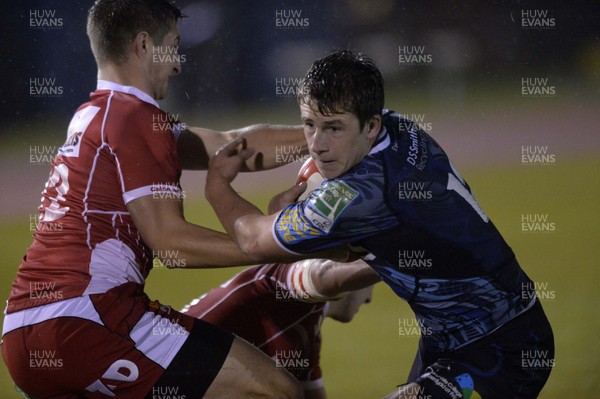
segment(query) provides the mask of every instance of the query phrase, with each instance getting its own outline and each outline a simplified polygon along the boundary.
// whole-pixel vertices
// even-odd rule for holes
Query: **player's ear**
[[[148,56],[152,56],[152,44],[151,39],[148,33],[144,31],[138,33],[135,37],[133,41],[133,48],[135,55],[139,58],[145,58]]]
[[[377,114],[372,117],[371,118],[366,124],[367,134],[368,139],[376,139],[378,135],[381,128],[382,122],[382,120],[381,115]]]

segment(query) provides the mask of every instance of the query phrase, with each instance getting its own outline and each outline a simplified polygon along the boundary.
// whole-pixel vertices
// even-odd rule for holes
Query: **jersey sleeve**
[[[306,200],[291,205],[283,209],[275,221],[273,227],[273,232],[275,239],[282,248],[291,253],[300,254],[310,253],[357,241],[376,233],[390,224],[391,218],[381,195],[372,195],[380,189],[377,181],[364,180],[360,183],[357,179],[347,180],[336,179],[323,182],[317,189],[312,192]]]
[[[126,204],[133,200],[144,196],[151,195],[159,199],[166,199],[181,198],[183,194],[179,182],[181,171],[176,149],[176,136],[172,131],[179,126],[179,122],[168,123],[171,117],[160,109],[143,104],[136,110],[132,110],[125,116],[117,117],[108,124],[106,131],[109,145],[114,155],[117,165],[124,203]]]

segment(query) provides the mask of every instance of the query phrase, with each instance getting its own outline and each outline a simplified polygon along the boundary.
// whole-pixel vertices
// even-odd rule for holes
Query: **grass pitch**
[[[600,168],[600,159],[560,159],[550,166],[519,166],[462,171],[472,188],[477,199],[512,247],[527,274],[539,284],[542,303],[553,326],[556,343],[556,364],[540,398],[594,397],[600,389],[600,384],[595,376],[600,368],[600,344],[597,338],[600,324],[600,296],[596,290],[600,277],[598,265],[598,217],[600,213],[600,187],[597,183],[597,172]],[[330,398],[377,398],[393,390],[396,385],[404,382],[415,354],[418,336],[399,335],[399,320],[412,317],[409,307],[392,293],[388,287],[381,284],[375,288],[372,304],[363,306],[353,322],[344,325],[328,319],[324,324],[321,361],[326,388]],[[153,270],[147,282],[149,296],[177,308],[222,282],[241,269],[213,270]],[[4,222],[0,228],[3,261],[0,278],[0,297],[6,299],[20,259],[31,240],[28,218],[20,218]],[[197,200],[186,203],[186,215],[191,221],[215,228],[220,225],[205,201]],[[547,232],[523,232],[522,219],[523,214],[546,215],[547,221],[554,224],[555,230]],[[0,362],[0,398],[18,398],[4,364]],[[274,191],[250,198],[265,207]]]

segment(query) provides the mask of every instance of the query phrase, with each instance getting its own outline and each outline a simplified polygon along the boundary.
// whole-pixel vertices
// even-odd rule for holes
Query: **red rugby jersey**
[[[219,287],[196,299],[184,308],[183,312],[191,316],[200,318],[227,330],[250,342],[276,361],[277,366],[285,368],[301,382],[305,389],[314,389],[322,387],[321,371],[319,361],[321,342],[320,328],[324,318],[327,303],[305,303],[293,299],[290,289],[292,271],[296,264],[268,264],[248,268]]]
[[[78,108],[68,127],[67,138],[53,161],[49,178],[42,193],[39,221],[32,245],[28,248],[20,266],[9,298],[6,312],[10,313],[82,295],[101,293],[126,283],[143,284],[152,266],[152,253],[142,240],[126,208],[128,202],[146,195],[163,196],[179,196],[181,191],[179,181],[181,170],[176,150],[176,141],[180,128],[175,118],[160,109],[155,100],[137,88],[100,80],[96,91],[91,94],[91,100]]]

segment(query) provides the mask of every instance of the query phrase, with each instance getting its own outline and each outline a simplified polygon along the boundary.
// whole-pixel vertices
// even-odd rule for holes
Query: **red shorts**
[[[156,302],[150,302],[138,286],[126,284],[101,295],[83,296],[9,314],[4,321],[2,353],[9,371],[16,385],[33,398],[73,398],[77,397],[96,398],[150,398],[177,397],[198,398],[202,397],[220,370],[233,342],[233,335],[207,323],[182,314]]]

